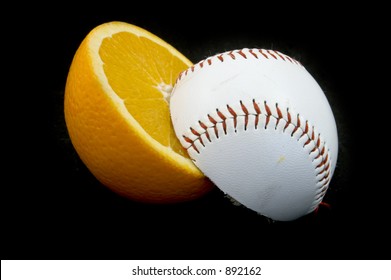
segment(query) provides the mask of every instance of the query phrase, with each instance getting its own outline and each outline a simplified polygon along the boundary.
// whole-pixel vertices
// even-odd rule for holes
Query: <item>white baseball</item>
[[[330,183],[336,164],[338,152],[338,141],[336,123],[330,106],[320,86],[299,62],[288,56],[276,51],[260,49],[240,49],[219,54],[201,61],[180,74],[173,89],[170,101],[170,110],[175,133],[198,168],[224,192],[245,206],[273,220],[285,221],[294,220],[315,210],[323,198]]]

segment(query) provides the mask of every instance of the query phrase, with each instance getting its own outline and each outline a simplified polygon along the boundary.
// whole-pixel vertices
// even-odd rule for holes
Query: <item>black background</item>
[[[385,205],[377,202],[386,187],[369,176],[369,167],[365,162],[373,163],[366,142],[378,138],[367,126],[377,104],[366,101],[373,93],[374,86],[363,69],[373,55],[364,46],[374,39],[372,30],[358,15],[335,7],[321,13],[303,10],[299,7],[269,6],[252,7],[244,5],[220,7],[214,10],[207,8],[189,10],[180,7],[178,11],[157,10],[151,15],[146,8],[130,10],[126,13],[65,13],[60,16],[61,7],[54,13],[33,16],[26,22],[27,30],[7,37],[7,45],[16,56],[6,55],[6,59],[15,58],[10,67],[10,82],[14,89],[9,95],[15,98],[3,130],[7,132],[4,154],[10,154],[4,174],[7,179],[2,186],[2,259],[369,259],[390,258],[384,253],[389,246]],[[113,20],[124,21],[144,28],[168,42],[194,62],[219,52],[246,47],[269,48],[278,50],[299,60],[315,78],[324,90],[335,114],[340,142],[340,152],[335,173],[325,200],[331,208],[321,207],[318,213],[287,223],[272,222],[244,208],[233,206],[217,189],[197,201],[173,205],[147,205],[129,201],[116,195],[99,183],[79,159],[68,137],[63,116],[63,99],[66,76],[74,54],[84,37],[97,25]],[[378,141],[378,149],[382,150],[382,141]],[[22,29],[15,26],[14,31]]]

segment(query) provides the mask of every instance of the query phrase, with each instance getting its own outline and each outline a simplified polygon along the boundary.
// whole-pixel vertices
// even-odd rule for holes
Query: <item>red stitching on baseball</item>
[[[280,52],[276,51],[275,52],[281,59],[285,61],[285,58],[284,57]]]
[[[222,113],[217,109],[216,110],[216,111],[219,117],[224,121],[226,120],[226,118],[224,114]]]
[[[209,66],[213,64],[214,58],[217,58],[221,62],[225,62],[224,57],[227,56],[236,61],[237,57],[235,53],[240,55],[244,59],[248,59],[247,53],[251,54],[254,58],[258,59],[262,59],[262,56],[266,59],[272,59],[279,60],[279,58],[287,62],[287,59],[291,63],[301,65],[301,63],[294,59],[286,55],[279,53],[278,51],[261,49],[249,49],[246,48],[218,54],[201,61],[185,70],[180,73],[176,81],[177,82],[189,74],[189,72],[193,73],[197,69],[198,65],[200,69],[204,68],[205,64],[205,60]],[[256,54],[254,50],[258,52],[263,55],[260,57]]]
[[[229,112],[233,117],[234,123],[234,128],[236,132],[237,122],[237,115],[235,111],[228,105],[227,104],[227,108]]]
[[[303,147],[307,146],[310,142],[311,144],[311,140],[312,141],[309,137],[305,143],[304,143]],[[316,149],[316,146],[315,147]]]
[[[208,114],[208,118],[215,126],[217,123],[218,122],[214,119]]]
[[[272,115],[271,111],[269,107],[266,102],[266,100],[264,103],[265,109],[267,113],[267,115],[270,115],[268,116]]]
[[[258,115],[261,114],[261,111],[257,103],[256,102],[254,98],[253,101],[253,106],[255,110]]]
[[[194,129],[190,127],[191,132],[195,135],[198,136],[200,136],[200,134]]]
[[[244,51],[240,50],[236,53],[240,54],[243,58],[247,59],[247,56],[242,52]]]
[[[281,112],[279,108],[278,109],[278,105],[276,102],[276,109],[278,117],[277,120],[276,124],[275,129],[277,129],[277,127],[279,123],[279,122],[283,117]]]
[[[217,138],[219,138],[217,126],[216,123],[217,125],[217,121],[214,119],[209,115],[208,116],[209,120],[214,124],[214,131]]]
[[[330,165],[329,161],[325,167],[326,170],[329,170]]]
[[[199,152],[199,151],[195,145],[194,141],[184,135],[183,136],[184,140],[189,143],[190,143],[192,148],[194,148],[194,149],[198,154]]]
[[[323,155],[320,154],[320,153],[313,159],[316,160]]]
[[[307,134],[309,129],[308,122],[309,121],[306,121],[305,130],[304,130],[302,135],[301,136],[301,137]]]
[[[324,145],[320,153],[323,157],[325,150],[325,148]]]
[[[224,134],[227,134],[227,130],[226,119],[225,115],[217,109],[216,110],[218,115],[222,120],[222,122]]]
[[[330,179],[330,173],[328,170],[323,177],[322,180],[325,179],[326,179],[327,183]],[[324,169],[327,170],[329,169]]]
[[[266,103],[266,100],[264,103],[265,108],[267,115],[266,113],[266,118],[265,127],[263,128],[267,129],[268,124],[269,124],[271,113],[270,109]]]
[[[324,169],[317,174],[317,176],[322,175],[324,173],[328,173],[326,172],[328,169],[329,164],[327,164]],[[322,177],[324,178],[325,176],[325,175]]]
[[[278,103],[276,103],[276,107],[277,113],[279,119],[283,118],[283,116],[280,109],[279,110]]]
[[[292,63],[294,63],[292,59],[288,56],[284,56]]]
[[[209,142],[211,142],[211,139],[207,130],[208,128],[203,122],[199,121],[200,126],[204,129],[205,133],[206,136]]]
[[[240,102],[241,108],[245,115],[249,115],[249,112],[241,100]]]
[[[316,166],[316,169],[322,167],[325,163],[323,159],[319,164],[320,165]]]
[[[283,131],[285,132],[285,131],[288,127],[290,123],[291,125],[291,116],[289,112],[289,108],[287,108],[287,121]]]
[[[301,127],[301,122],[299,116],[299,114],[297,114],[297,123],[294,129],[291,134],[291,136],[292,138],[294,134],[295,134],[299,127]],[[301,139],[302,136],[303,138],[304,132],[298,139],[298,140]]]
[[[271,50],[267,50],[268,53],[275,59],[277,59],[277,56],[273,54]]]
[[[327,185],[329,182],[329,177],[328,180],[327,178],[320,189],[321,190],[317,195],[315,198],[315,202],[316,201],[324,196],[327,190]]]
[[[194,129],[191,127],[190,128],[191,132],[196,136],[199,138],[200,142],[203,146],[205,146],[202,139],[200,134]]]
[[[291,137],[299,129],[303,131],[298,140],[302,138],[305,134],[308,138],[304,144],[303,148],[312,142],[314,143],[314,148],[307,154],[311,155],[314,151],[319,153],[311,160],[313,161],[321,159],[314,168],[315,170],[320,169],[315,176],[319,177],[316,182],[320,183],[319,190],[316,195],[314,203],[324,196],[328,187],[330,180],[330,166],[331,168],[329,152],[326,148],[326,144],[322,141],[319,133],[315,138],[315,130],[313,126],[310,133],[308,121],[306,121],[303,129],[301,126],[301,121],[298,113],[296,125],[291,121],[291,116],[287,107],[286,117],[276,103],[276,114],[273,114],[265,100],[264,105],[266,113],[262,113],[260,107],[254,98],[252,101],[255,113],[250,113],[242,101],[239,102],[243,113],[239,115],[231,106],[227,105],[227,109],[231,116],[224,115],[220,110],[216,109],[217,114],[222,121],[218,121],[208,114],[207,116],[212,125],[208,126],[204,123],[200,121],[198,122],[203,131],[204,132],[200,132],[191,127],[190,132],[197,137],[193,140],[189,137],[182,135],[185,142],[191,145],[185,149],[193,148],[197,153],[201,153],[195,144],[196,141],[200,141],[201,145],[205,146],[201,136],[204,134],[211,143],[212,141],[207,130],[213,128],[217,138],[219,139],[218,124],[222,124],[224,132],[227,135],[227,119],[233,119],[235,131],[236,133],[237,120],[239,116],[244,117],[245,129],[246,131],[249,116],[255,116],[255,128],[256,130],[260,119],[259,116],[263,114],[266,118],[265,123],[265,130],[271,116],[278,121],[282,119],[286,121],[287,125],[285,125],[284,130],[289,125],[293,125],[294,127]]]
[[[266,59],[270,59],[269,58],[264,52],[263,54],[263,49],[259,49],[259,51]]]
[[[255,100],[256,99],[251,100],[253,101],[253,105],[255,112],[256,110],[256,115],[254,123],[255,129],[259,128],[258,127],[259,120],[259,116],[261,113],[261,111],[258,105]]]
[[[193,144],[194,141],[184,135],[183,136],[184,140],[189,143],[192,144]]]
[[[244,112],[245,120],[244,125],[245,123],[244,130],[247,130],[248,120],[249,116],[249,112],[241,100],[240,102],[242,111]]]
[[[254,53],[252,49],[250,49],[249,52],[251,54],[256,58],[258,59],[258,58],[257,54]]]

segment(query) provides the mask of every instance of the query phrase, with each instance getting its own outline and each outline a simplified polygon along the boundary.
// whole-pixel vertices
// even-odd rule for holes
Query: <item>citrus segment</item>
[[[179,142],[176,138],[170,139],[171,124],[169,112],[169,105],[166,99],[178,73],[177,72],[187,68],[189,65],[187,61],[180,60],[171,52],[155,42],[135,34],[127,32],[120,32],[104,39],[99,49],[99,54],[102,60],[104,72],[111,87],[118,96],[125,101],[125,105],[131,114],[147,132],[150,136],[165,146],[170,146],[171,140],[174,147],[183,155],[187,155],[178,144]],[[130,80],[134,81],[131,85],[128,81]]]
[[[165,146],[170,146],[170,133],[171,129],[170,125],[170,118],[169,111],[166,100],[161,98],[159,99],[142,99],[136,100],[132,99],[128,100],[125,100],[125,104],[129,112],[133,116],[149,135],[159,142]]]
[[[188,68],[192,63],[171,46],[156,36],[134,25],[118,22],[110,22],[96,27],[88,34],[79,47],[72,62],[69,72],[65,91],[64,112],[69,135],[76,150],[82,160],[99,181],[113,190],[129,198],[149,202],[176,202],[190,200],[201,196],[211,189],[212,185],[187,157],[187,153],[181,146],[173,130],[169,113],[169,98],[173,83],[180,72]]]

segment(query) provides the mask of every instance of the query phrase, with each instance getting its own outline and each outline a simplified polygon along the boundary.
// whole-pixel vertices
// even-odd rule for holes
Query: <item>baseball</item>
[[[326,193],[336,165],[338,152],[338,141],[336,123],[330,106],[322,90],[316,81],[298,61],[277,51],[260,49],[241,49],[218,54],[201,61],[180,74],[173,89],[170,101],[170,111],[174,129],[177,136],[195,164],[217,187],[243,205],[273,220],[282,221],[294,220],[315,210]]]

